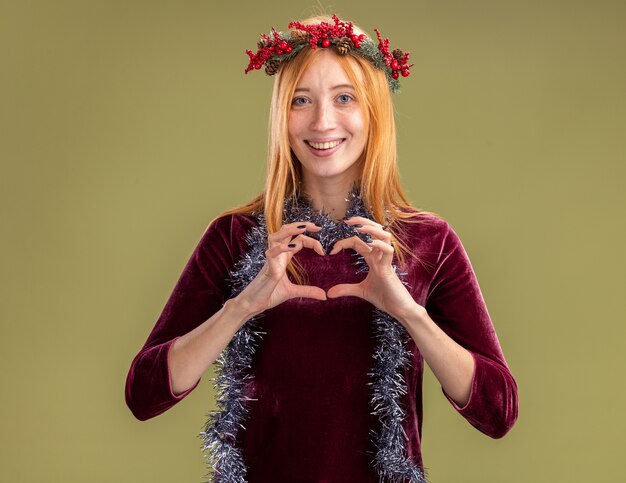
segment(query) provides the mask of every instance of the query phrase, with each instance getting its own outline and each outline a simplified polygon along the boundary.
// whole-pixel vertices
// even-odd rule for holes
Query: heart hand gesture
[[[346,224],[353,226],[359,233],[368,233],[373,239],[368,243],[356,236],[343,239],[336,242],[329,255],[333,255],[346,248],[352,248],[364,258],[369,268],[366,278],[358,284],[339,284],[330,288],[327,293],[328,298],[334,298],[344,296],[356,296],[368,301],[378,308],[400,320],[416,303],[395,272],[392,264],[394,249],[391,244],[392,238],[391,234],[383,229],[382,225],[372,220],[358,216],[345,220]]]
[[[292,298],[303,297],[323,300],[327,299],[325,291],[318,287],[313,286],[293,284],[287,277],[286,268],[292,257],[304,247],[315,250],[319,255],[324,256],[324,251],[320,241],[304,234],[305,231],[316,232],[322,229],[311,222],[296,222],[284,225],[276,232],[268,236],[268,249],[265,253],[266,257],[266,263],[256,276],[238,297],[251,317]]]

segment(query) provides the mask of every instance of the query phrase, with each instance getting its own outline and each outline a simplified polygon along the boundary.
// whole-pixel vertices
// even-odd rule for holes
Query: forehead
[[[297,83],[296,88],[328,88],[339,85],[345,86],[353,84],[350,78],[339,59],[338,55],[329,49],[325,49],[314,57],[313,61],[307,66]]]

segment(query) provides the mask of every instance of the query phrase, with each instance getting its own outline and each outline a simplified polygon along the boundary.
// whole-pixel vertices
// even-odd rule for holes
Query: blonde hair
[[[364,204],[378,223],[390,225],[388,229],[393,238],[392,242],[400,265],[404,264],[404,257],[408,254],[419,260],[416,254],[412,253],[401,239],[401,222],[424,222],[419,215],[439,216],[434,213],[413,208],[407,200],[400,183],[397,161],[396,132],[393,105],[385,73],[365,58],[355,53],[348,53],[337,58],[354,87],[365,118],[368,131],[363,163],[358,183]],[[329,49],[312,49],[307,46],[293,59],[283,64],[276,75],[270,108],[267,168],[264,192],[248,203],[217,215],[264,213],[268,234],[278,231],[282,225],[284,201],[297,196],[302,177],[299,162],[294,162],[288,138],[288,120],[292,99],[299,80],[308,66],[312,64],[321,53]],[[293,258],[288,268],[290,274],[300,283],[304,281],[302,271]],[[304,25],[323,21],[332,22],[328,16],[316,16],[302,21]],[[359,33],[365,33],[355,25],[354,30]]]

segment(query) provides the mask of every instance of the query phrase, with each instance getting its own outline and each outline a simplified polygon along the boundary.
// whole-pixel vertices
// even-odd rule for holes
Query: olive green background
[[[0,482],[200,482],[205,472],[198,434],[214,401],[208,373],[198,388],[176,407],[148,423],[135,420],[124,403],[124,382],[131,359],[142,345],[208,222],[221,211],[247,201],[262,189],[265,165],[267,115],[272,79],[259,72],[244,76],[245,48],[254,48],[259,34],[312,13],[312,2],[121,1],[14,1],[0,5],[1,305]],[[520,419],[506,438],[494,441],[468,425],[444,398],[436,379],[426,371],[423,455],[432,482],[622,482],[625,421],[624,357],[625,225],[626,3],[618,1],[366,1],[323,4],[371,31],[378,26],[395,46],[410,51],[414,66],[396,98],[400,163],[404,186],[414,205],[443,215],[461,236],[475,269],[507,359],[519,385]]]

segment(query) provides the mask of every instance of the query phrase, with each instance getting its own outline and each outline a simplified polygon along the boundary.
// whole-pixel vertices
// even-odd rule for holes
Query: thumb
[[[311,298],[319,300],[327,300],[326,292],[320,288],[315,286],[305,285],[295,285],[292,289],[292,298],[298,297]]]
[[[327,296],[330,298],[335,298],[345,296],[354,296],[358,297],[363,298],[362,293],[361,287],[357,284],[339,284],[330,288],[327,292]]]

